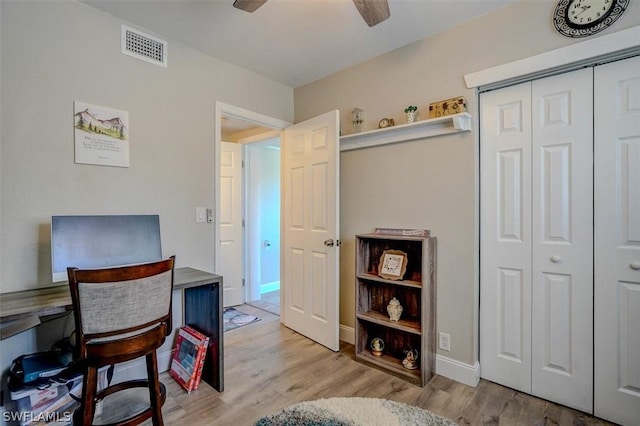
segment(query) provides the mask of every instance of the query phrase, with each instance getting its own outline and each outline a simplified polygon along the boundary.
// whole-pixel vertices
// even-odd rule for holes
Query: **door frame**
[[[220,245],[220,221],[221,211],[220,204],[221,172],[220,168],[222,133],[220,124],[223,116],[230,116],[254,123],[258,126],[268,127],[280,131],[292,125],[292,123],[255,112],[219,101],[215,101],[214,114],[214,217],[214,271],[220,270],[220,252],[218,248]],[[243,299],[246,299],[246,289],[243,295]],[[247,265],[242,265],[245,269]]]

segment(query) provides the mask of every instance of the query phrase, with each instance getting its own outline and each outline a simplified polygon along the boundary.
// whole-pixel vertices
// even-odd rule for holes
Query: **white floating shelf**
[[[359,133],[342,136],[340,139],[340,150],[345,151],[401,142],[405,142],[414,140],[427,138],[456,133],[467,132],[471,130],[471,115],[465,112],[456,114],[430,119]]]

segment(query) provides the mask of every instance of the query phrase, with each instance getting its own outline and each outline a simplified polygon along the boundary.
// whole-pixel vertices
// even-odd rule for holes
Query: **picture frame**
[[[382,278],[393,280],[402,280],[406,272],[407,266],[407,253],[399,250],[385,250],[380,259],[378,267],[378,275]]]

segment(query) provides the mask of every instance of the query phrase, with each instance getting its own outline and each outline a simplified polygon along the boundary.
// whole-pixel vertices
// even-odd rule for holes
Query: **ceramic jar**
[[[403,311],[403,308],[397,298],[393,297],[387,306],[387,312],[389,316],[391,321],[398,321]]]

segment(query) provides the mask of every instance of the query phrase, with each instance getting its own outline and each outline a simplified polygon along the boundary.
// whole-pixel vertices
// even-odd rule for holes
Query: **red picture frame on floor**
[[[179,330],[176,336],[176,341],[174,346],[169,374],[189,393],[198,388],[200,381],[209,341],[209,337],[189,326],[183,326]]]

